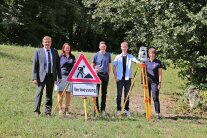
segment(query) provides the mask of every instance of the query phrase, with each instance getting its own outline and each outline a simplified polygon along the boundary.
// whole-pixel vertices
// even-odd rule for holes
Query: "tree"
[[[83,5],[81,0],[64,0],[60,1],[56,0],[32,0],[34,1],[26,0],[13,0],[9,1],[3,0],[0,4],[2,13],[0,16],[0,29],[2,30],[0,33],[1,37],[0,39],[0,43],[7,43],[23,45],[31,45],[36,47],[41,45],[41,40],[44,35],[48,35],[52,36],[53,40],[53,47],[60,48],[62,47],[63,43],[68,42],[77,50],[88,51],[95,51],[97,47],[97,38],[100,38],[97,34],[97,30],[96,24],[94,24],[90,17],[87,13],[87,9]]]
[[[200,87],[201,86],[206,86],[207,78],[206,73],[207,75],[207,59],[205,55],[207,51],[206,37],[207,21],[206,19],[207,15],[206,1],[204,0],[196,1],[192,0],[188,1],[181,0],[177,1],[165,0],[130,0],[126,1],[124,0],[112,1],[108,0],[100,1],[84,0],[84,4],[88,7],[95,4],[95,8],[92,14],[93,18],[99,19],[101,24],[107,23],[111,23],[114,29],[118,30],[124,28],[126,36],[125,38],[132,45],[132,49],[136,49],[138,47],[142,45],[149,47],[155,47],[159,53],[160,58],[167,59],[171,59],[176,67],[181,68],[180,75],[181,77],[186,79],[190,83]]]
[[[0,3],[0,13],[1,11],[0,18],[0,43],[9,43],[11,39],[10,39],[12,35],[13,37],[11,38],[15,38],[15,31],[17,27],[20,23],[18,19],[19,18],[16,18],[15,14],[18,14],[19,10],[15,8],[15,9],[13,8],[14,2],[12,1],[8,1],[2,0]]]

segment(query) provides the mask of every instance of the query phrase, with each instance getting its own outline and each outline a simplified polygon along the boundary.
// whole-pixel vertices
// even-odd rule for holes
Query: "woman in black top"
[[[67,83],[67,78],[70,72],[73,67],[75,62],[75,58],[73,54],[71,54],[71,46],[67,43],[65,43],[62,48],[62,52],[60,56],[60,63],[62,75],[62,81],[61,83],[57,85],[58,96],[58,100],[59,114],[61,114],[65,113],[66,115],[69,114],[69,108],[71,96],[71,94],[72,88],[70,84],[68,88],[66,91],[66,99],[65,108],[65,112],[63,112],[62,104],[63,98],[63,93],[64,89],[68,82]]]

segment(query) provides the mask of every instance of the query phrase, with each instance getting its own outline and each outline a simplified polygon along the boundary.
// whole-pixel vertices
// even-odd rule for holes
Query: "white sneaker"
[[[124,112],[127,117],[130,117],[131,115],[129,111],[125,110]]]
[[[121,111],[118,110],[117,112],[117,116],[120,116],[121,115]]]
[[[59,110],[59,115],[63,115],[63,110],[61,110],[63,109]]]

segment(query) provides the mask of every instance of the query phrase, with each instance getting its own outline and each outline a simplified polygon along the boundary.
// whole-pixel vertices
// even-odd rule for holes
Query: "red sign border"
[[[101,81],[95,72],[92,68],[83,54],[81,53],[78,59],[74,65],[74,66],[71,71],[69,75],[68,76],[67,80],[68,82],[72,82],[87,83],[96,83],[100,84],[101,82]],[[79,65],[82,60],[83,60],[86,65],[91,73],[94,77],[94,79],[79,79],[77,78],[73,79],[72,77],[77,69]]]

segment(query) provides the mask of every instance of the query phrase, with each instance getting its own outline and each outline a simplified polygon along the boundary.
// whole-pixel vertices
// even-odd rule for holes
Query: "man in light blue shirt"
[[[137,59],[132,55],[127,53],[128,48],[128,44],[127,42],[123,42],[122,41],[121,46],[122,53],[116,56],[113,63],[113,72],[116,80],[117,86],[117,115],[120,115],[121,108],[121,104],[122,90],[124,86],[124,101],[125,101],[129,91],[131,85],[132,69],[132,61],[136,63],[139,63]],[[124,113],[125,111],[126,116],[130,117],[129,108],[129,98],[126,103],[125,109]]]

